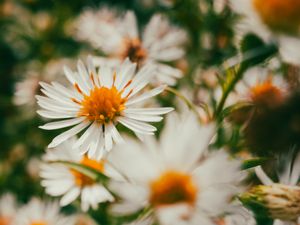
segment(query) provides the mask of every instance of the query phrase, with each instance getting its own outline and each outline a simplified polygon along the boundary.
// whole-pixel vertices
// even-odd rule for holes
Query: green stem
[[[221,99],[219,103],[215,112],[215,118],[218,118],[220,115],[223,109],[226,102],[227,98],[231,92],[235,87],[235,86],[237,83],[242,77],[246,69],[246,67],[241,65],[241,66],[235,75],[235,76],[223,92]]]
[[[175,89],[170,87],[166,87],[165,90],[175,95],[185,102],[185,103],[189,108],[191,110],[196,114],[201,124],[203,122],[201,117],[195,105],[196,104],[194,104],[190,101],[183,95],[178,91]],[[208,108],[203,105],[201,107],[203,108],[208,115],[209,117],[209,113]]]

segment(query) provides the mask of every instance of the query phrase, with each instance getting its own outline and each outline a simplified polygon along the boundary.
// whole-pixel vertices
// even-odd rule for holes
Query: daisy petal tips
[[[116,70],[103,66],[97,72],[94,66],[91,57],[88,58],[86,67],[80,60],[77,65],[77,71],[74,72],[65,66],[64,71],[67,78],[72,85],[71,89],[54,82],[50,84],[44,83],[40,83],[42,93],[46,96],[36,96],[38,104],[42,109],[37,112],[41,116],[51,119],[60,119],[57,121],[48,123],[39,127],[43,129],[50,130],[71,127],[71,128],[55,137],[48,147],[52,148],[57,146],[68,139],[82,132],[82,134],[73,147],[82,147],[84,150],[82,154],[88,153],[89,157],[94,157],[100,159],[104,154],[112,149],[114,143],[121,143],[123,140],[116,127],[116,124],[120,123],[131,130],[137,135],[152,135],[157,129],[148,123],[162,120],[161,115],[165,114],[173,110],[173,108],[146,108],[140,107],[144,101],[159,94],[164,91],[164,85],[150,90],[143,90],[148,85],[155,73],[155,67],[152,65],[147,65],[142,68],[135,74],[137,64],[130,62],[127,58]]]

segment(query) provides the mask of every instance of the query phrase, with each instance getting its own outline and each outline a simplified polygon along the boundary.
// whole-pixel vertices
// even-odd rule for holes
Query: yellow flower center
[[[35,221],[30,224],[31,225],[47,225],[47,223],[43,221]]]
[[[258,84],[251,89],[251,98],[253,102],[256,106],[265,106],[270,108],[275,107],[281,104],[283,100],[283,94],[281,90],[277,87],[273,85],[271,80],[267,80],[266,82],[259,84]]]
[[[9,217],[1,216],[0,217],[0,225],[9,225],[11,223],[11,219]]]
[[[263,22],[272,29],[276,31],[292,33],[293,34],[297,34],[299,30],[300,24],[300,0],[253,0],[253,5]]]
[[[87,176],[77,171],[78,170],[71,169],[71,171],[75,179],[75,182],[77,186],[81,187],[93,185],[95,182],[94,180]],[[98,161],[90,159],[86,156],[83,156],[82,161],[81,159],[80,164],[88,167],[103,173],[104,169],[104,160]]]
[[[196,201],[198,189],[194,183],[191,176],[180,172],[172,171],[167,171],[161,175],[158,179],[153,181],[150,185],[151,189],[150,200],[151,204],[156,207],[159,206],[169,205],[179,203],[186,203],[192,205],[194,205]]]
[[[121,52],[121,58],[124,59],[128,57],[132,62],[135,62],[139,64],[143,62],[147,55],[147,51],[146,50],[142,45],[141,41],[138,39],[125,39],[124,42],[124,48]]]
[[[114,120],[125,108],[125,104],[127,100],[127,97],[123,98],[121,96],[122,92],[119,92],[116,87],[112,86],[111,88],[103,87],[95,87],[91,90],[89,95],[84,95],[82,102],[76,102],[82,106],[78,115],[79,116],[85,116],[91,121],[96,121],[102,124],[107,123]]]

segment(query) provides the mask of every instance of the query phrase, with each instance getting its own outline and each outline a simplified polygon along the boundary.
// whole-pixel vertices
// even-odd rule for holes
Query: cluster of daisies
[[[112,214],[125,217],[139,214],[134,220],[125,223],[149,225],[157,224],[166,225],[176,224],[183,225],[256,225],[255,215],[243,206],[250,208],[258,202],[268,209],[268,216],[274,219],[274,225],[297,224],[300,213],[300,189],[297,185],[300,174],[300,155],[289,158],[286,167],[278,172],[279,182],[273,182],[259,165],[250,171],[242,169],[242,157],[233,156],[227,149],[219,148],[215,143],[219,124],[216,118],[218,112],[212,107],[206,107],[206,118],[194,110],[183,109],[178,103],[178,111],[171,107],[162,107],[154,98],[164,96],[166,90],[177,93],[172,88],[184,74],[184,69],[180,65],[180,61],[185,55],[184,47],[188,41],[188,36],[185,31],[170,24],[164,15],[154,15],[141,33],[135,14],[130,11],[120,17],[116,11],[105,8],[99,10],[87,10],[78,18],[76,36],[78,40],[88,42],[96,49],[102,52],[102,56],[89,56],[84,62],[79,60],[75,71],[65,66],[63,70],[68,82],[64,85],[55,81],[39,83],[41,87],[40,94],[35,96],[40,109],[36,112],[48,121],[39,128],[46,130],[64,129],[49,144],[40,167],[41,184],[48,194],[59,201],[45,204],[35,198],[20,210],[21,214],[14,219],[15,205],[10,209],[0,210],[0,224],[11,225],[51,225],[76,224],[76,218],[59,214],[60,208],[79,201],[82,212],[97,210],[100,204],[107,203]],[[244,124],[246,141],[249,146],[254,145],[258,149],[278,147],[259,142],[257,126],[268,117],[268,113],[273,110],[283,110],[291,94],[287,81],[264,66],[256,66],[244,72],[243,77],[237,81],[229,94],[223,94],[227,90],[218,86],[212,93],[222,110],[242,101],[252,108],[246,111],[236,111],[230,120]],[[232,9],[237,10],[242,19],[236,28],[241,36],[249,32],[255,32],[265,40],[279,46],[280,57],[286,62],[299,63],[297,50],[300,21],[298,14],[300,3],[295,0],[248,0],[244,2],[231,0]],[[245,181],[251,171],[255,173],[263,185],[255,187],[246,192]],[[4,196],[0,207],[7,202],[13,202]],[[269,66],[276,68],[276,62]]]

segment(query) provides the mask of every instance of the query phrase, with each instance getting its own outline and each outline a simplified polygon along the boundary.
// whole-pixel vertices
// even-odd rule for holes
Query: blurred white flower
[[[80,195],[81,199],[81,207],[83,211],[87,211],[91,207],[97,210],[99,202],[114,201],[114,198],[110,192],[101,184],[97,183],[87,176],[78,171],[71,169],[66,165],[59,163],[55,163],[55,161],[63,161],[74,162],[86,166],[106,175],[113,175],[112,170],[105,162],[104,160],[98,161],[87,158],[87,156],[81,154],[79,148],[72,149],[72,145],[76,142],[76,139],[71,139],[63,143],[54,149],[48,149],[46,154],[43,159],[46,162],[42,164],[40,175],[42,179],[41,185],[45,187],[48,194],[52,196],[63,196],[60,201],[60,206],[65,206],[76,200]]]
[[[5,194],[1,196],[0,201],[0,224],[3,225],[13,225],[12,221],[14,220],[17,210],[17,206],[15,198],[12,194]]]
[[[234,195],[239,190],[238,185],[243,176],[240,170],[240,164],[237,160],[231,159],[229,155],[222,150],[208,153],[208,145],[214,133],[214,125],[200,126],[196,117],[190,112],[182,118],[178,118],[176,114],[169,116],[159,142],[153,137],[147,138],[144,145],[134,140],[128,140],[128,145],[122,145],[116,146],[116,150],[110,154],[108,159],[117,170],[121,172],[130,181],[116,184],[112,183],[112,188],[125,200],[113,208],[114,212],[125,213],[146,207],[150,207],[155,213],[155,215],[163,225],[176,224],[213,224],[212,217],[219,215],[224,212]]]
[[[44,65],[41,62],[35,61],[32,62],[25,68],[26,72],[24,75],[24,79],[17,82],[15,86],[15,91],[13,99],[13,103],[18,106],[26,106],[26,110],[28,109],[34,111],[36,102],[35,95],[39,93],[39,82],[43,81],[46,82],[50,82],[54,80],[58,80],[61,82],[66,82],[64,78],[63,73],[61,69],[63,65],[70,64],[70,60],[63,58],[59,59],[51,60]],[[24,70],[24,68],[20,68],[20,70]]]
[[[296,225],[300,223],[300,216],[299,197],[300,189],[298,183],[300,176],[300,154],[298,153],[294,159],[290,158],[286,164],[283,171],[278,174],[279,182],[277,183],[272,180],[263,170],[261,166],[256,167],[255,170],[257,176],[264,185],[267,185],[262,187],[271,189],[270,195],[267,199],[270,203],[266,202],[269,207],[269,212],[275,220],[273,225]],[[287,218],[288,217],[293,218],[290,222]],[[296,194],[298,198],[294,198],[293,194]],[[297,222],[293,219],[298,217]],[[275,219],[279,217],[281,219]],[[286,217],[286,220],[282,219]],[[292,197],[292,202],[290,201]],[[291,191],[291,193],[288,192]]]
[[[242,80],[236,85],[235,90],[236,94],[241,98],[249,102],[251,102],[257,105],[263,104],[269,106],[275,106],[281,104],[285,98],[288,94],[288,85],[282,76],[278,74],[274,74],[265,68],[259,67],[255,67],[246,72]]]
[[[243,206],[240,202],[236,201],[226,208],[226,215],[221,218],[216,220],[216,225],[256,225],[256,221],[252,212],[251,212],[244,207]]]
[[[263,1],[257,0],[230,0],[232,8],[238,13],[242,15],[243,17],[237,27],[236,32],[242,35],[249,32],[252,32],[263,38],[266,41],[274,41],[278,43],[280,53],[284,61],[298,65],[300,64],[300,41],[299,37],[300,25],[300,15],[299,17],[300,4],[298,1],[290,0],[267,0]]]
[[[74,225],[75,222],[73,217],[68,216],[68,217],[61,214],[60,213],[60,208],[57,202],[44,202],[39,199],[35,198],[33,198],[28,204],[20,208],[16,217],[14,221],[13,222],[14,225],[66,225],[66,224],[70,225]]]
[[[160,86],[151,90],[147,91],[140,95],[136,95],[146,87],[153,75],[154,69],[152,65],[147,65],[142,68],[135,75],[136,65],[128,60],[126,60],[113,72],[109,67],[102,66],[97,74],[91,58],[89,56],[87,69],[81,61],[78,62],[78,71],[72,72],[69,68],[65,67],[65,74],[73,87],[68,89],[58,83],[54,82],[50,85],[45,83],[41,83],[42,88],[41,90],[47,97],[37,95],[38,103],[43,109],[38,111],[38,114],[47,118],[58,119],[67,119],[54,122],[48,123],[40,128],[49,130],[75,126],[55,137],[49,145],[50,148],[57,146],[71,137],[86,129],[79,139],[74,143],[74,147],[81,147],[85,150],[81,154],[88,152],[88,156],[98,159],[102,158],[104,154],[111,150],[114,142],[119,143],[124,141],[116,128],[116,124],[120,123],[131,130],[138,135],[142,134],[151,135],[156,131],[155,127],[146,122],[157,122],[163,119],[160,115],[167,113],[173,110],[172,108],[137,108],[136,105],[150,98],[159,94],[164,90],[165,86]]]
[[[164,16],[158,14],[153,16],[141,35],[139,31],[137,22],[134,13],[130,11],[126,13],[124,17],[117,17],[113,11],[109,13],[108,9],[101,9],[98,11],[87,10],[79,18],[77,24],[78,29],[77,36],[80,40],[85,40],[90,42],[95,48],[99,48],[108,58],[99,57],[95,59],[95,64],[100,65],[109,61],[112,66],[128,57],[132,62],[136,62],[140,66],[149,63],[155,64],[157,69],[155,79],[151,81],[173,85],[176,83],[176,79],[182,77],[182,71],[169,65],[183,57],[184,53],[183,45],[187,39],[186,33],[182,30],[170,24]],[[104,16],[108,14],[110,16]]]

